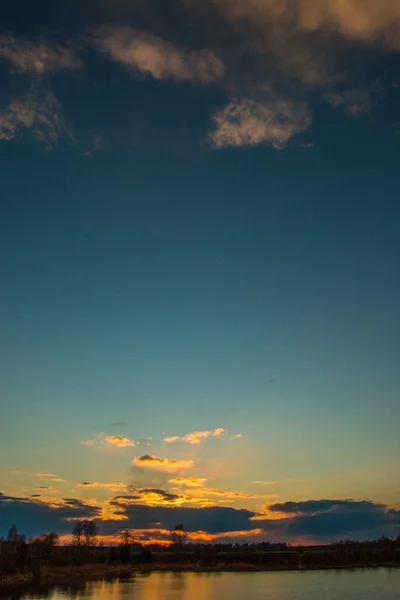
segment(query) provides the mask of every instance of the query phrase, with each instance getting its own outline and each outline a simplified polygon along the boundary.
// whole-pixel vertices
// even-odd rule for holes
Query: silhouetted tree
[[[16,524],[12,524],[9,530],[7,537],[7,542],[10,543],[14,543],[18,541],[18,532]]]
[[[85,542],[85,546],[92,547],[96,545],[97,537],[99,532],[99,528],[94,520],[90,521],[91,520],[84,520],[82,524],[82,529]]]
[[[177,524],[174,528],[171,533],[171,539],[172,543],[176,546],[179,552],[183,551],[183,546],[185,542],[186,542],[188,537],[188,533],[182,524]]]
[[[72,534],[72,541],[73,545],[80,546],[82,542],[83,532],[83,521],[79,520],[77,520],[73,529]]]
[[[121,541],[122,545],[127,546],[129,546],[132,542],[133,539],[130,530],[127,529],[121,532]]]

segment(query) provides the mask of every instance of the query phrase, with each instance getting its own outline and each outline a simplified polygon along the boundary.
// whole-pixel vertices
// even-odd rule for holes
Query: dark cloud
[[[269,521],[267,527],[271,525],[277,531],[290,538],[307,537],[318,540],[327,541],[349,537],[355,539],[375,538],[385,535],[389,536],[398,535],[400,524],[400,511],[390,509],[385,505],[369,501],[347,500],[329,500],[324,499],[299,502],[276,503],[268,507],[270,512],[287,513],[288,517],[274,522]]]
[[[85,504],[83,501],[76,499],[67,499],[56,505],[39,501],[36,497],[22,498],[0,495],[0,535],[5,535],[9,527],[12,523],[16,523],[21,531],[28,535],[38,535],[45,531],[56,531],[59,533],[69,533],[72,528],[71,524],[67,519],[87,518],[91,519],[100,517],[101,512],[99,508]]]
[[[293,514],[316,514],[333,510],[337,511],[338,510],[383,510],[386,506],[382,504],[375,504],[369,501],[345,500],[330,500],[322,499],[320,500],[312,500],[297,502],[290,501],[283,503],[275,503],[269,506],[269,511],[274,512]]]
[[[73,526],[72,518],[97,518],[102,535],[116,535],[121,527],[136,530],[158,529],[170,530],[178,523],[183,523],[189,532],[203,531],[209,534],[222,534],[229,532],[248,532],[248,540],[261,539],[295,541],[299,538],[325,542],[347,538],[356,539],[375,539],[385,535],[392,537],[398,535],[400,528],[400,512],[383,504],[368,501],[323,499],[298,502],[275,503],[269,507],[269,513],[264,517],[249,510],[218,506],[197,508],[165,505],[150,506],[139,503],[145,494],[154,493],[165,499],[166,503],[174,501],[176,495],[162,489],[142,487],[125,496],[117,496],[109,502],[109,506],[126,519],[101,521],[101,509],[72,498],[57,501],[57,505],[45,503],[36,497],[22,498],[0,495],[0,535],[6,535],[11,524],[15,522],[20,530],[28,535],[37,535],[45,531],[54,530],[61,534],[70,533]],[[288,514],[286,518],[270,518],[275,514]],[[241,534],[240,540],[247,538]]]
[[[143,529],[154,528],[155,523],[159,523],[161,528],[170,530],[178,523],[183,523],[189,532],[193,532],[201,530],[213,534],[228,531],[248,530],[256,528],[249,518],[255,513],[242,509],[235,509],[228,507],[217,507],[197,508],[154,506],[134,505],[124,506],[124,514],[128,517],[123,523],[125,527],[135,529]],[[112,530],[115,525],[106,522],[104,526],[109,526]],[[120,529],[120,523],[115,523]]]

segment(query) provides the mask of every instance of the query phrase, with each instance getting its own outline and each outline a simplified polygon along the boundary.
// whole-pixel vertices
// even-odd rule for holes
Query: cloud
[[[134,447],[137,443],[124,436],[118,436],[114,435],[106,436],[101,432],[92,439],[82,441],[82,445],[83,444],[90,447],[103,448],[105,445],[116,446],[120,448],[129,447]]]
[[[375,81],[366,87],[364,87],[341,91],[337,91],[327,94],[326,98],[329,104],[334,108],[342,108],[349,116],[362,116],[369,112],[372,108],[378,95],[383,95],[383,91],[380,87],[378,81]]]
[[[135,457],[133,461],[133,465],[137,467],[143,467],[162,471],[171,472],[180,471],[178,470],[190,468],[194,466],[193,460],[184,460],[161,458],[149,455],[144,455],[140,457]]]
[[[266,519],[270,519],[275,513],[285,518],[268,520],[267,528],[272,525],[280,534],[291,538],[302,537],[325,541],[336,540],[346,537],[354,539],[378,538],[383,535],[394,536],[400,525],[400,511],[395,510],[383,504],[374,503],[370,501],[352,500],[337,500],[324,499],[299,502],[290,502],[270,504],[266,508],[267,512]],[[259,515],[253,518],[259,522],[263,515]]]
[[[137,30],[125,25],[126,26],[107,26],[96,30],[93,38],[98,48],[113,60],[120,63],[128,70],[141,72],[160,80],[169,78],[184,81],[194,80],[206,84],[222,79],[224,67],[220,59],[208,50],[191,50],[187,48],[178,47],[152,34]]]
[[[350,510],[369,509],[371,508],[381,510],[385,506],[381,504],[374,504],[369,501],[341,500],[323,500],[311,500],[299,502],[293,502],[289,501],[284,503],[277,503],[273,504],[268,507],[269,512],[277,512],[281,513],[305,515],[308,514],[315,515],[326,511],[342,509]]]
[[[86,518],[91,519],[100,517],[101,513],[101,509],[97,507],[76,499],[59,499],[58,504],[54,504],[43,501],[39,498],[23,498],[0,495],[0,535],[6,535],[8,529],[12,523],[17,523],[20,531],[24,532],[27,536],[40,534],[44,531],[56,531],[60,533],[68,533],[71,529],[70,519]]]
[[[52,480],[50,481],[57,482],[65,482],[65,479],[63,479],[60,477],[52,473],[42,473],[38,472],[40,473],[34,473],[34,475],[42,479],[48,478]]]
[[[0,140],[10,141],[20,137],[24,134],[28,132],[38,141],[44,144],[50,150],[54,149],[62,135],[67,135],[72,141],[74,138],[71,131],[67,126],[60,102],[51,91],[32,90],[26,97],[12,99],[7,108],[0,110]]]
[[[237,530],[254,529],[254,524],[249,520],[253,513],[243,509],[236,509],[229,507],[204,507],[160,506],[149,506],[129,504],[124,507],[125,514],[127,518],[124,522],[124,527],[135,529],[143,529],[154,528],[154,523],[159,523],[163,529],[171,530],[178,523],[184,523],[186,529],[190,532],[201,530],[210,533],[220,533],[228,531]]]
[[[227,431],[223,428],[216,428],[213,433],[214,436],[218,437],[224,435],[226,432]]]
[[[104,446],[104,434],[100,431],[93,439],[85,440],[81,442],[84,445],[91,447],[100,447]]]
[[[222,490],[211,488],[201,488],[193,491],[196,495],[206,496],[215,496],[221,499],[222,498],[226,501],[232,500],[245,499],[261,499],[274,498],[277,496],[274,494],[252,494],[244,492],[239,492],[226,490]]]
[[[175,485],[181,486],[194,487],[199,487],[203,485],[207,480],[206,478],[198,478],[194,477],[190,478],[178,477],[180,478],[175,478],[168,480],[168,483]]]
[[[207,439],[211,437],[227,437],[227,433],[226,429],[222,428],[217,428],[213,430],[197,431],[191,432],[181,437],[179,436],[167,436],[163,438],[164,443],[186,442],[193,445],[197,445],[201,443],[201,441]],[[229,439],[238,439],[242,437],[242,434],[237,434]]]
[[[103,536],[117,535],[123,519],[124,526],[145,539],[153,536],[152,531],[163,540],[177,523],[183,523],[195,540],[212,540],[205,536],[218,536],[218,539],[295,541],[299,538],[326,542],[348,538],[355,539],[377,539],[383,535],[397,536],[400,525],[400,512],[384,504],[355,500],[313,500],[268,504],[265,515],[248,510],[217,506],[200,506],[194,499],[195,507],[190,506],[190,496],[161,489],[160,488],[131,488],[126,496],[119,495],[109,500],[101,506],[93,501],[87,502],[73,498],[60,498],[48,501],[39,497],[11,497],[0,493],[0,535],[6,535],[11,523],[16,522],[20,530],[28,535],[37,535],[45,531],[56,531],[61,534],[71,533],[71,521],[80,518],[96,518]],[[258,527],[254,527],[256,519]]]
[[[229,17],[235,19],[247,19],[262,26],[271,21],[284,27],[290,28],[307,33],[322,31],[339,35],[349,39],[364,43],[379,43],[393,50],[400,48],[400,43],[398,35],[400,31],[400,6],[397,0],[382,0],[378,2],[372,0],[237,0],[217,0],[218,4],[224,9]]]
[[[164,438],[164,442],[169,443],[173,443],[177,442],[184,441],[190,444],[195,445],[200,444],[202,440],[209,438],[211,434],[212,435],[211,431],[196,431],[189,433],[182,437],[176,436],[168,436]]]
[[[99,134],[94,134],[92,138],[92,141],[89,149],[85,151],[85,156],[91,157],[95,153],[101,151],[105,149],[105,143],[103,137]],[[109,427],[118,426],[122,426],[126,424],[127,423],[120,422],[117,422],[109,424]]]
[[[201,506],[210,506],[214,503],[205,498],[192,496],[185,494],[173,492],[158,488],[131,488],[131,495],[119,496],[113,499],[110,503],[112,505],[124,506],[134,504],[153,506],[163,505],[164,506],[178,506],[195,504]]]
[[[112,491],[126,491],[130,488],[127,484],[121,483],[110,483],[90,482],[83,482],[78,484],[78,487],[87,488],[101,488],[108,489]]]
[[[134,447],[136,443],[128,438],[120,436],[108,436],[104,440],[109,444],[117,446],[121,448],[126,447]]]
[[[185,435],[182,439],[182,441],[186,441],[190,444],[200,444],[202,439],[207,439],[211,434],[211,432],[207,431],[195,431]]]
[[[43,40],[30,41],[10,35],[0,35],[0,59],[6,60],[10,62],[14,72],[21,73],[29,73],[35,75],[41,76],[47,73],[52,73],[63,70],[77,70],[83,68],[83,63],[71,45],[67,46],[63,46],[55,44],[51,44]]]
[[[264,480],[255,480],[251,482],[252,484],[263,485],[274,485],[278,483],[278,481],[276,481],[270,480],[272,481]]]
[[[307,129],[310,124],[310,118],[306,104],[298,103],[280,98],[275,98],[269,102],[262,103],[248,99],[236,100],[231,101],[226,107],[214,113],[213,118],[216,127],[209,135],[209,141],[213,147],[218,148],[244,146],[253,146],[264,144],[280,149],[284,148],[293,137]]]
[[[297,483],[304,482],[305,480],[301,478],[283,478],[285,479],[277,480],[255,480],[251,482],[252,484],[263,485],[273,485],[287,483]]]

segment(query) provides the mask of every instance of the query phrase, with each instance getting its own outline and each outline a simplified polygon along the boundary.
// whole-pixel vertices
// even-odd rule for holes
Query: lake
[[[14,600],[186,600],[377,600],[400,600],[400,569],[362,569],[356,570],[286,572],[222,573],[162,573],[138,574],[131,577],[112,581],[89,582],[79,587],[55,587],[45,592],[14,593],[5,597]]]

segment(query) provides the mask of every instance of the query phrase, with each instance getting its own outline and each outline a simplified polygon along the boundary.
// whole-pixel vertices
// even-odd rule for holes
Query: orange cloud
[[[90,447],[102,448],[107,444],[119,447],[119,448],[132,447],[136,445],[134,441],[124,436],[118,436],[114,435],[106,436],[102,433],[98,433],[93,439],[82,441],[82,445],[83,444]]]
[[[400,45],[398,37],[400,16],[400,5],[398,0],[265,0],[244,0],[240,1],[224,0],[217,0],[231,18],[246,18],[255,23],[262,25],[271,22],[276,23],[276,27],[281,26],[291,27],[300,31],[310,32],[319,30],[328,32],[334,31],[345,37],[364,42],[375,42],[380,41],[390,48],[398,49]]]
[[[140,457],[135,457],[132,464],[138,467],[143,467],[151,469],[169,472],[173,472],[193,467],[195,466],[193,460],[185,460],[162,458],[157,457],[149,455],[145,455]]]
[[[157,79],[195,80],[205,83],[210,83],[222,78],[224,71],[224,66],[220,59],[210,50],[192,50],[182,47],[178,47],[167,41],[145,32],[135,30],[126,25],[102,27],[95,32],[95,42],[103,52],[115,61],[123,65],[126,69],[134,71],[138,70]]]
[[[204,507],[214,504],[205,498],[189,496],[189,495],[171,492],[163,489],[153,488],[137,488],[130,490],[131,495],[121,496],[116,497],[111,501],[113,505],[125,506],[135,504],[144,504],[150,506],[179,506],[195,504]]]
[[[206,439],[211,435],[211,431],[195,431],[190,433],[189,433],[182,437],[176,436],[168,436],[164,438],[164,442],[168,443],[172,443],[180,441],[185,441],[191,444],[200,444],[201,440]]]
[[[226,429],[222,428],[217,428],[212,431],[211,430],[199,431],[194,431],[187,434],[183,436],[168,436],[164,437],[163,441],[167,443],[184,442],[194,445],[200,444],[202,440],[208,439],[210,437],[226,437],[227,433]],[[238,439],[242,437],[242,434],[239,433],[228,439]]]
[[[180,486],[194,487],[198,487],[202,486],[203,483],[207,481],[207,479],[205,478],[195,478],[197,477],[190,478],[186,478],[181,477],[177,478],[171,479],[167,482],[169,483]]]
[[[122,448],[123,447],[134,447],[136,443],[128,438],[120,436],[107,436],[105,439],[106,442],[112,445],[115,445]]]
[[[228,500],[245,499],[263,499],[276,498],[276,494],[251,494],[244,492],[229,491],[221,490],[210,488],[201,488],[199,489],[193,490],[193,493],[204,496],[214,496]]]
[[[264,480],[255,480],[251,482],[252,484],[261,485],[274,485],[278,483],[277,481],[271,480],[272,481]]]
[[[182,439],[182,440],[187,442],[190,444],[200,444],[200,443],[202,439],[206,439],[212,434],[208,431],[195,431],[185,435]]]
[[[52,473],[36,473],[35,475],[38,477],[42,479],[47,479],[47,478],[54,482],[65,482],[65,480]]]
[[[226,430],[223,428],[216,428],[213,433],[214,436],[220,436],[226,433]]]
[[[111,483],[89,482],[83,482],[78,484],[78,487],[89,488],[100,488],[109,489],[112,491],[127,491],[130,487],[123,483]]]
[[[247,530],[231,531],[215,534],[208,533],[200,530],[201,531],[193,532],[189,533],[188,538],[190,541],[197,542],[211,542],[226,538],[236,538],[254,536],[265,534],[264,530],[260,528],[257,528],[252,530]]]

